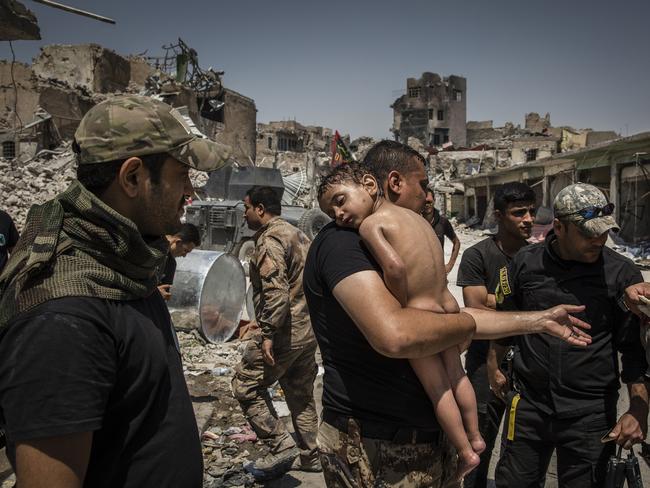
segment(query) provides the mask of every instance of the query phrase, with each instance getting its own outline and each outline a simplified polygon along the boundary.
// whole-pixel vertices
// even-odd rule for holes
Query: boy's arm
[[[361,237],[368,248],[383,270],[383,276],[387,287],[390,291],[398,300],[403,307],[406,306],[408,295],[406,267],[402,259],[388,241],[385,236],[382,226],[370,222],[366,219],[360,226],[359,231]]]

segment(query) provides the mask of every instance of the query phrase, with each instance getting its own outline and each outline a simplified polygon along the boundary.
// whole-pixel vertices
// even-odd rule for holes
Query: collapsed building
[[[136,93],[158,98],[179,109],[188,122],[208,137],[231,147],[233,161],[239,166],[253,166],[256,158],[256,108],[253,100],[223,86],[221,72],[200,69],[196,53],[179,40],[178,44],[165,47],[167,56],[147,59],[139,56],[125,57],[96,44],[44,46],[31,65],[0,60],[0,169],[0,190],[11,207],[12,215],[20,228],[30,204],[43,202],[65,189],[74,177],[75,163],[70,144],[80,120],[91,107],[117,93]],[[200,186],[207,178],[193,173],[194,182]]]
[[[436,73],[426,72],[419,78],[408,78],[405,92],[390,105],[393,110],[393,125],[391,130],[396,141],[407,143],[410,136],[418,139],[426,146],[440,146],[451,142],[458,146],[466,146],[466,78],[453,75],[443,78]]]
[[[294,120],[286,121],[272,121],[267,124],[257,123],[257,165],[263,167],[271,167],[279,169],[286,174],[305,170],[309,163],[317,157],[324,158],[329,152],[334,133],[332,129],[316,126],[306,126]]]
[[[112,94],[125,93],[139,93],[157,97],[176,107],[185,107],[185,113],[204,134],[217,141],[231,146],[234,160],[241,165],[253,165],[255,160],[256,108],[253,100],[223,86],[220,72],[198,70],[198,61],[194,51],[194,69],[188,69],[188,61],[183,62],[183,53],[190,51],[179,39],[179,45],[171,46],[180,52],[169,54],[180,63],[174,66],[175,76],[153,66],[144,58],[135,56],[125,57],[96,44],[44,46],[31,65],[0,61],[0,140],[3,157],[28,159],[42,149],[51,150],[63,140],[71,138],[84,114],[93,106]]]

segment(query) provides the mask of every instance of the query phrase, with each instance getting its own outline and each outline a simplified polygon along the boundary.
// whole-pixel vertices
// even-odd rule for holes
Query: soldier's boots
[[[300,452],[297,447],[293,446],[277,451],[272,451],[262,458],[250,463],[244,465],[244,470],[252,475],[259,481],[273,479],[279,477],[291,469],[294,460],[298,457]]]
[[[309,455],[304,455],[302,454],[295,459],[291,467],[291,470],[296,470],[308,472],[322,472],[322,467],[320,462],[319,457],[317,452]]]

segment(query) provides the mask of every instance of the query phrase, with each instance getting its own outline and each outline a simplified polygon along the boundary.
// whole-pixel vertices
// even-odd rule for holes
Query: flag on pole
[[[346,145],[338,132],[339,131],[335,131],[335,135],[332,141],[331,146],[331,155],[332,153],[331,166],[333,167],[337,166],[343,163],[348,163],[352,161],[356,161],[356,158]]]

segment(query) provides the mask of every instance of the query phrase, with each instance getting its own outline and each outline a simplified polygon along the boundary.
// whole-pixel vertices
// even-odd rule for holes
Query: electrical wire
[[[18,89],[16,81],[14,75],[14,67],[16,63],[16,58],[15,53],[13,47],[12,41],[9,41],[9,44],[12,56],[12,61],[10,67],[10,74],[13,87],[14,91],[14,129],[16,129],[16,119],[19,123],[19,129],[17,133],[22,133],[23,123],[19,115],[17,110],[18,98]]]

